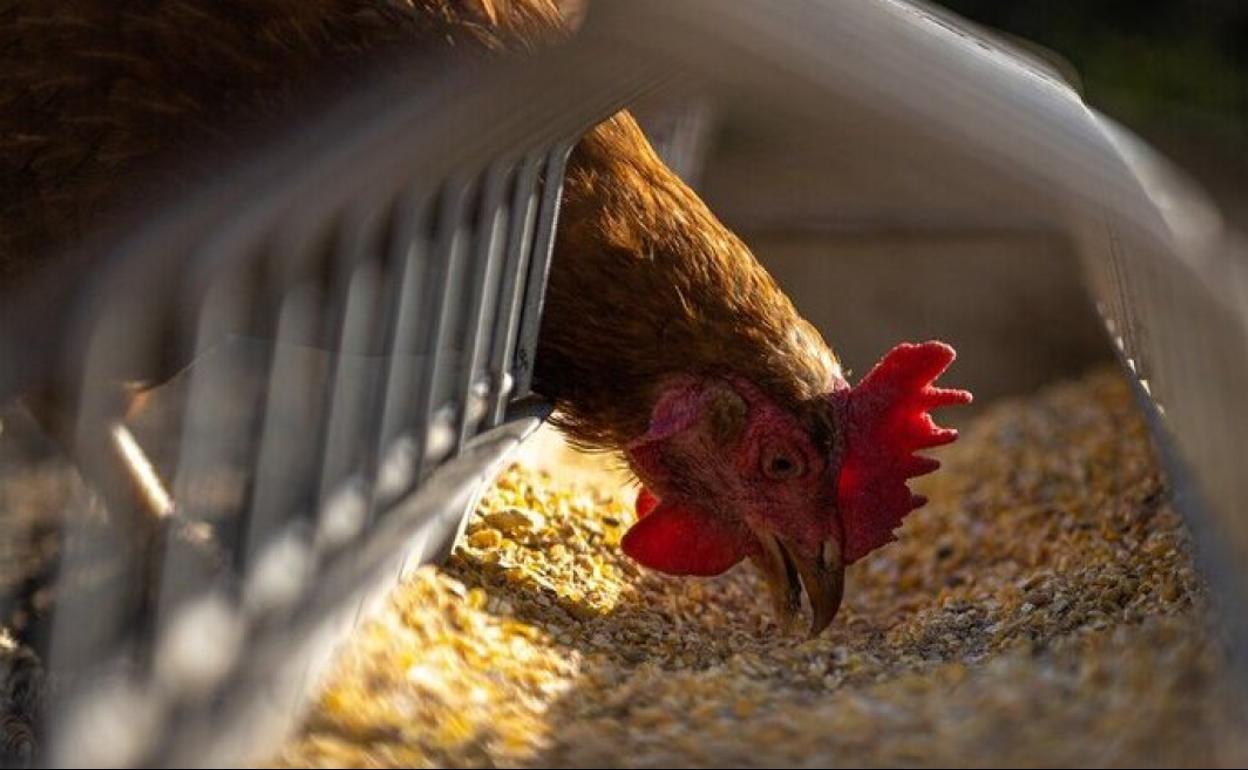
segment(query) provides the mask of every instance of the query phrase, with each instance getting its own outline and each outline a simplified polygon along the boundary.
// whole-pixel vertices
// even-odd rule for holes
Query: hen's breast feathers
[[[836,359],[817,331],[805,321],[747,248],[656,155],[633,119],[624,112],[597,127],[580,142],[570,158],[536,366],[538,387],[559,402],[557,421],[575,441],[592,448],[614,448],[645,432],[656,392],[667,378],[680,372],[742,376],[767,391],[777,402],[800,411],[803,404],[817,404],[841,375]]]

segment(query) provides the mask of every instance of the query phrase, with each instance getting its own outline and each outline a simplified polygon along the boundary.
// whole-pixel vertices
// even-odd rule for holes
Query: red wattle
[[[747,555],[750,546],[749,535],[699,507],[663,501],[631,527],[622,540],[622,548],[628,556],[645,566],[671,575],[712,576],[726,571]]]

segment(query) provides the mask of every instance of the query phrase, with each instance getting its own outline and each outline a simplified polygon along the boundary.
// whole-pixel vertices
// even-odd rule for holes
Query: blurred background
[[[720,112],[698,186],[713,209],[748,241],[802,311],[832,341],[851,372],[863,373],[895,339],[941,337],[959,348],[958,377],[978,394],[977,403],[1029,393],[1047,382],[1077,374],[1112,357],[1102,326],[1086,299],[1081,268],[1066,236],[1048,226],[1042,213],[1007,204],[1011,184],[986,180],[963,160],[903,157],[914,140],[890,140],[873,127],[856,134],[850,116],[840,126],[856,139],[830,138],[796,124],[782,129],[766,114]],[[1030,54],[1078,90],[1088,105],[1144,139],[1208,192],[1233,228],[1248,220],[1248,18],[1248,4],[1236,0],[1052,3],[1004,3],[993,0],[948,0],[930,10],[949,13],[949,26],[968,27]]]
[[[1240,0],[1086,0],[1077,3],[1043,2],[1012,3],[995,0],[942,0],[941,5],[973,21],[992,28],[1059,65],[1077,81],[1086,102],[1128,126],[1181,165],[1217,199],[1228,218],[1242,225],[1248,212],[1248,68],[1248,4]]]

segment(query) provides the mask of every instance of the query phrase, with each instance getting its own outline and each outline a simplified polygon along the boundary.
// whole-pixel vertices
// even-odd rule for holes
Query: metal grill
[[[308,152],[290,175],[236,180],[160,216],[97,260],[104,267],[83,278],[77,316],[60,334],[79,343],[65,354],[62,381],[81,385],[80,444],[129,454],[169,483],[177,511],[155,547],[135,548],[123,526],[106,526],[88,514],[66,521],[49,664],[61,684],[50,760],[57,764],[208,764],[245,758],[279,734],[338,634],[353,622],[370,587],[387,586],[407,563],[442,559],[459,531],[465,510],[505,453],[535,426],[547,408],[530,391],[543,292],[557,217],[560,182],[574,132],[544,125],[545,141],[506,136],[490,149],[437,157],[437,145],[417,145],[413,164],[379,184],[353,168],[348,185],[328,191],[308,179],[332,176],[341,159]],[[153,393],[154,407],[130,424],[113,419],[111,384],[140,373],[161,372],[172,362],[190,365]],[[396,152],[394,144],[368,140],[359,150],[376,161]]]
[[[46,663],[56,681],[44,761],[57,765],[218,765],[252,760],[284,733],[337,641],[409,565],[446,557],[472,503],[510,449],[537,426],[550,408],[530,388],[565,163],[580,133],[660,81],[655,68],[636,65],[550,77],[567,66],[556,60],[463,68],[423,60],[384,77],[312,120],[257,148],[198,190],[138,219],[117,238],[91,241],[49,270],[0,311],[0,393],[8,397],[33,381],[50,380],[77,397],[79,462],[89,479],[120,455],[158,484],[154,508],[171,515],[136,541],[133,523],[92,510],[65,513]],[[140,414],[124,420],[117,408],[120,383],[137,379],[154,385]]]
[[[194,351],[168,411],[176,423],[148,425],[153,466],[172,483],[178,518],[208,524],[203,538],[168,536],[162,547],[133,556],[122,537],[105,537],[88,522],[70,527],[60,570],[64,577],[93,565],[112,565],[116,572],[84,594],[67,594],[55,617],[52,669],[82,679],[88,695],[67,712],[55,760],[102,764],[204,759],[179,725],[212,732],[211,712],[229,708],[236,723],[249,672],[263,682],[288,665],[289,650],[257,656],[255,646],[281,627],[284,645],[298,642],[291,625],[325,623],[324,615],[364,584],[363,575],[407,558],[431,557],[449,547],[476,479],[533,425],[542,408],[529,399],[533,354],[567,143],[558,143],[472,174],[455,175],[432,190],[416,183],[374,206],[353,206],[307,222],[255,216],[184,242],[177,280],[159,289],[175,303],[157,326],[146,322],[153,304],[146,287],[125,282],[107,294],[92,319],[85,383],[108,383],[124,372],[143,371],[170,349]],[[133,440],[145,427],[116,424],[111,435],[82,434],[82,442]],[[444,487],[423,506],[412,493],[431,484]],[[174,723],[142,730],[134,712]],[[98,409],[94,387],[84,389],[84,410]],[[403,552],[413,534],[426,539],[425,549]]]

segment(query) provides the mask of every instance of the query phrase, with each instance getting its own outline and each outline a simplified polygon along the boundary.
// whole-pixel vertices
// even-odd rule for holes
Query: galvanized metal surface
[[[245,760],[280,736],[336,639],[357,615],[358,597],[391,585],[401,562],[444,558],[473,499],[509,451],[547,411],[530,386],[569,135],[609,113],[612,102],[596,94],[574,115],[547,122],[550,106],[510,106],[499,116],[484,118],[481,104],[440,104],[436,92],[423,107],[402,99],[406,120],[386,112],[365,131],[331,113],[318,134],[323,140],[291,157],[255,161],[281,168],[259,177],[236,178],[175,207],[100,255],[64,296],[80,298],[69,316],[50,319],[57,333],[64,380],[82,382],[82,444],[111,440],[93,427],[110,424],[108,384],[162,369],[172,350],[185,370],[165,416],[137,440],[171,484],[179,519],[210,524],[211,547],[167,536],[155,552],[134,551],[124,527],[106,539],[87,521],[68,520],[61,572],[70,575],[90,564],[116,564],[113,575],[83,594],[64,593],[56,611],[50,666],[65,686],[53,711],[51,761],[59,765],[205,764]],[[461,120],[437,126],[426,117],[462,110]],[[507,76],[479,88],[508,89]],[[618,92],[637,90],[636,78],[618,86]]]

